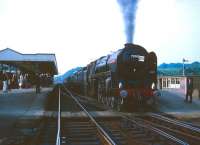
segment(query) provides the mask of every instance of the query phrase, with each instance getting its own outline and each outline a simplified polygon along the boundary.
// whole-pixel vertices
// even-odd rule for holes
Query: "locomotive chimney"
[[[126,42],[125,47],[133,47],[134,46],[133,43],[127,43]]]

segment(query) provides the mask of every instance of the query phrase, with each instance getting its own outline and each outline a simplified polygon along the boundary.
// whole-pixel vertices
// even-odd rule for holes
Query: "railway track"
[[[175,143],[186,144],[198,145],[200,141],[200,127],[196,125],[187,123],[182,121],[175,120],[175,118],[172,118],[167,115],[163,115],[155,113],[150,113],[147,115],[143,115],[138,118],[139,117],[130,118],[126,118],[126,114],[125,117],[126,119],[124,120],[128,119],[128,120],[136,123],[140,123],[141,126],[144,126],[148,128],[148,130],[157,130],[159,134],[161,134],[165,136],[167,138],[174,138]],[[146,138],[144,140],[153,144],[156,142],[155,140]]]
[[[74,97],[68,90],[65,92],[59,88],[58,87],[59,100],[58,98],[59,103],[58,108],[57,119],[55,118],[49,118],[47,117],[42,130],[38,136],[38,145],[42,145],[47,144],[49,145],[54,144],[58,145],[63,144],[61,145],[68,144],[66,145],[73,144],[73,145],[80,144],[90,145],[97,144],[118,144],[120,143],[115,143],[114,141],[104,130],[96,121],[79,101],[79,100]],[[88,117],[86,118],[66,119],[61,117],[61,113],[64,109],[64,111],[70,107],[62,106],[61,103],[65,97],[69,102],[70,99],[71,108],[73,110],[69,110],[67,111],[84,111],[85,113]],[[79,106],[79,110],[77,108],[77,106]],[[76,106],[75,108],[74,110],[74,106]]]
[[[125,145],[155,145],[182,145],[193,144],[193,142],[187,142],[191,140],[184,139],[177,134],[173,133],[158,126],[158,123],[154,122],[148,122],[149,118],[145,117],[129,117],[122,115],[111,117],[94,116],[90,111],[99,110],[107,111],[99,107],[95,108],[95,104],[91,104],[86,100],[73,94],[65,88],[59,87],[55,92],[54,96],[60,96],[52,102],[55,104],[57,100],[59,102],[57,106],[53,106],[53,109],[56,109],[57,113],[56,117],[54,116],[44,118],[40,129],[35,138],[35,142],[29,145],[62,145]],[[63,111],[72,112],[84,112],[86,115],[86,117],[80,116],[78,117],[66,118],[62,116]]]
[[[187,144],[195,145],[199,145],[200,141],[200,128],[197,127],[186,123],[182,121],[180,121],[166,117],[160,114],[154,113],[148,113],[150,114],[140,116],[138,117],[133,117],[132,119],[136,120],[137,122],[141,122],[145,124],[150,125],[161,130],[165,131],[165,132],[170,134],[179,138],[183,141],[189,143]]]
[[[96,120],[95,120],[104,131],[111,138],[115,144],[164,144],[184,144],[186,145],[187,143],[157,128],[144,124],[142,124],[134,120],[129,119],[125,117],[121,117],[119,118],[96,118]],[[100,143],[99,141],[93,141],[96,143],[105,144],[105,142],[100,139]],[[84,132],[83,136],[87,136]],[[84,140],[87,140],[86,137],[84,137]],[[69,95],[73,96],[71,93]],[[63,138],[67,138],[69,137],[65,137]],[[79,139],[74,139],[77,140]]]

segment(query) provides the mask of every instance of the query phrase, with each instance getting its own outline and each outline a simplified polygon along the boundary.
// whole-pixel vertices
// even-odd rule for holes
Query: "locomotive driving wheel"
[[[105,99],[106,103],[105,101],[106,106],[109,106],[110,102],[109,104],[109,98],[106,94]]]
[[[122,106],[124,102],[123,98],[120,96],[118,96],[117,99],[116,107],[117,111],[121,111],[122,107]]]
[[[102,90],[100,84],[98,86],[98,102],[101,102],[102,100]]]
[[[114,108],[115,106],[115,97],[113,96],[109,98],[109,103],[111,108]]]
[[[109,101],[107,96],[103,95],[102,96],[102,102],[105,106],[109,106]]]
[[[101,104],[102,102],[105,106],[106,99],[105,96],[102,95],[101,100]]]

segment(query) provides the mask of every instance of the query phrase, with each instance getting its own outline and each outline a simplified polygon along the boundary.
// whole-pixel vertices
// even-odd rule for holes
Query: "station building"
[[[158,81],[157,80],[157,85],[158,89],[167,90],[175,91],[183,94],[186,94],[187,84],[187,80],[188,78],[192,78],[193,82],[193,89],[194,87],[193,96],[195,96],[200,97],[200,75],[159,75],[157,79]]]
[[[53,82],[53,76],[57,74],[58,72],[57,68],[57,64],[55,54],[40,53],[34,54],[23,54],[9,48],[0,51],[0,76],[2,76],[5,72],[8,78],[8,82],[13,80],[14,76],[15,78],[15,82],[19,83],[21,78],[23,85],[22,87],[32,87],[35,83],[35,76],[39,74],[40,78],[41,85],[51,85]],[[0,80],[0,89],[2,89],[2,80]],[[14,85],[18,85],[17,83]]]

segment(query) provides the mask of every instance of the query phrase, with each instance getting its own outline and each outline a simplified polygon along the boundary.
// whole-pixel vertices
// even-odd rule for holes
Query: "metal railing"
[[[105,140],[105,144],[110,145],[117,145],[110,137],[105,131],[95,120],[92,116],[83,106],[71,93],[67,88],[63,87],[66,91],[66,92],[70,94],[70,95],[73,99],[79,106],[86,114],[95,125],[96,126],[99,133],[103,138]]]
[[[59,88],[58,101],[58,116],[57,125],[58,123],[57,128],[57,134],[56,141],[56,145],[60,145],[60,118],[61,114],[60,109],[60,86]]]

